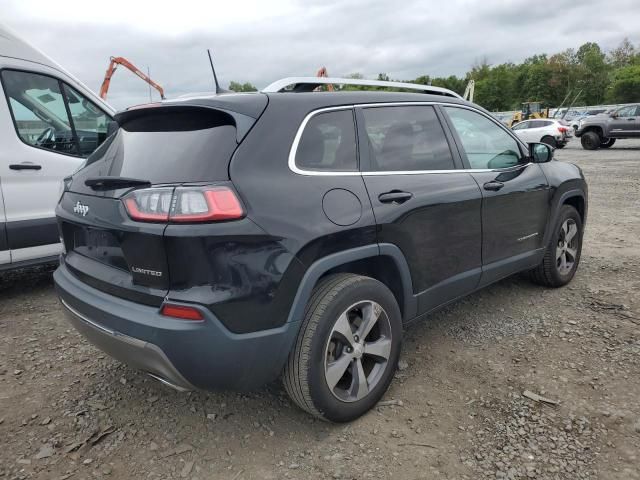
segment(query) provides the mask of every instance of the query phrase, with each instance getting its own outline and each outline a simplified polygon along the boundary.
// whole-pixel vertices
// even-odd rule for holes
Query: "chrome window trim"
[[[314,176],[358,176],[362,174],[359,170],[355,171],[307,170],[299,168],[295,162],[296,153],[303,133],[308,123],[315,115],[327,112],[336,111],[349,110],[354,111],[354,105],[348,105],[346,106],[328,107],[315,110],[306,115],[299,127],[296,133],[289,155],[288,163],[290,170],[299,175]],[[356,138],[354,136],[354,142],[356,142]]]
[[[465,168],[446,170],[386,171],[371,171],[367,172],[357,171],[334,171],[308,170],[299,168],[295,162],[295,158],[298,146],[305,128],[311,118],[318,114],[331,111],[350,110],[360,107],[364,108],[377,107],[412,106],[418,106],[439,105],[466,109],[484,116],[506,132],[520,145],[527,149],[526,145],[511,131],[490,115],[464,104],[428,101],[414,101],[412,102],[392,102],[355,104],[321,108],[308,113],[299,126],[290,150],[288,160],[289,169],[295,174],[307,176],[361,176],[406,175],[430,174],[461,173],[504,172],[514,168],[515,166],[498,169],[465,169]],[[529,162],[516,167],[531,165],[534,162]]]

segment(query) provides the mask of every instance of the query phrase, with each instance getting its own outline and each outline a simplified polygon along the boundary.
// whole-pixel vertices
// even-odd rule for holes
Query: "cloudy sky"
[[[80,0],[0,0],[0,21],[50,56],[94,90],[98,91],[110,56],[124,56],[145,71],[149,67],[153,78],[163,85],[169,97],[189,92],[210,90],[212,84],[206,49],[211,47],[219,77],[225,88],[231,80],[254,83],[258,88],[285,76],[313,75],[320,66],[326,66],[332,76],[342,76],[356,71],[370,78],[385,71],[393,78],[409,79],[424,74],[439,76],[464,74],[475,61],[486,57],[490,63],[518,62],[535,53],[555,53],[594,40],[606,49],[614,48],[626,36],[636,45],[640,44],[640,2],[635,0],[555,0],[548,2],[529,0],[403,0],[270,0],[266,1],[200,0],[163,1],[119,0],[96,1]],[[118,108],[148,101],[148,87],[128,71],[120,70],[113,76],[108,101]]]

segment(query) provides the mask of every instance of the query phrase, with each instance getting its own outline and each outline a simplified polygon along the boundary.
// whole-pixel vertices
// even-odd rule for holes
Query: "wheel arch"
[[[598,125],[592,125],[584,128],[582,135],[583,135],[588,132],[592,131],[596,133],[602,138],[604,137],[604,130],[602,126]]]
[[[549,225],[545,233],[544,246],[548,243],[553,230],[553,226],[556,222],[562,206],[565,205],[571,205],[577,210],[581,218],[583,225],[586,223],[587,209],[587,203],[585,191],[578,189],[571,189],[560,194],[554,204],[553,214],[551,216]]]
[[[383,283],[390,289],[397,301],[402,315],[403,323],[416,316],[417,310],[417,301],[414,297],[410,272],[408,264],[400,249],[396,245],[383,243],[363,246],[331,254],[315,261],[306,271],[300,283],[289,314],[288,322],[294,322],[299,321],[303,318],[306,306],[315,286],[323,277],[335,273],[350,273],[359,274],[371,277]]]

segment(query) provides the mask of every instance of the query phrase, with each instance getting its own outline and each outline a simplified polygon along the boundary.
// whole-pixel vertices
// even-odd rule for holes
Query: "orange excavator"
[[[105,75],[100,91],[100,97],[104,100],[106,99],[111,79],[118,65],[122,65],[128,69],[159,92],[161,99],[165,99],[163,88],[140,70],[128,60],[122,57],[110,57],[110,63]]]

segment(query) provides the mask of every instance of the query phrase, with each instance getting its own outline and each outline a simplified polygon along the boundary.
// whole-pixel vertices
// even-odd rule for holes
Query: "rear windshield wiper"
[[[151,186],[151,182],[147,180],[122,177],[108,176],[100,177],[89,178],[85,180],[85,185],[95,190],[112,190],[120,188],[148,186]]]

